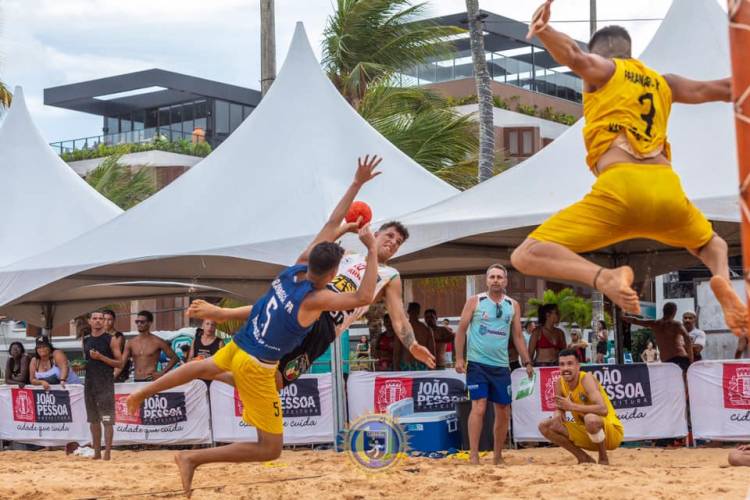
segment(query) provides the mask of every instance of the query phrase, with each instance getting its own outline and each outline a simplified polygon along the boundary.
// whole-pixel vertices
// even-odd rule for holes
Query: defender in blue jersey
[[[488,292],[469,297],[462,312],[455,341],[456,351],[456,363],[455,368],[458,373],[466,373],[466,381],[472,403],[469,422],[470,460],[474,465],[479,463],[479,442],[488,399],[494,403],[494,464],[502,463],[502,452],[509,426],[511,395],[511,379],[509,365],[508,344],[511,337],[531,379],[533,375],[533,368],[523,336],[520,321],[521,310],[518,302],[506,295],[508,279],[506,269],[501,264],[493,264],[486,272]],[[468,368],[465,364],[464,351],[468,331]]]
[[[280,400],[275,378],[278,361],[287,353],[299,345],[324,311],[344,311],[370,304],[374,297],[378,272],[378,258],[375,238],[367,225],[360,229],[359,222],[341,224],[346,212],[362,186],[380,173],[375,170],[381,160],[376,156],[359,160],[354,180],[320,232],[294,265],[281,272],[264,295],[252,308],[247,322],[230,343],[222,348],[211,358],[186,364],[131,394],[127,399],[128,412],[136,414],[147,397],[198,378],[223,380],[235,385],[243,405],[243,420],[257,429],[258,443],[236,443],[216,448],[185,451],[175,456],[185,491],[189,496],[195,467],[206,463],[263,461],[272,460],[280,455],[283,442],[283,426]],[[326,286],[336,275],[344,250],[333,242],[349,231],[358,231],[360,240],[369,249],[362,284],[354,293],[340,293],[329,290]]]

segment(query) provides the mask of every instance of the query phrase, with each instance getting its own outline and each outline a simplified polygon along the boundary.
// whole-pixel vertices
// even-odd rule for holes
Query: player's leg
[[[92,437],[92,446],[94,450],[94,459],[102,459],[101,450],[102,431],[101,422],[97,420],[97,421],[90,423],[90,430]]]
[[[591,441],[595,444],[598,449],[599,458],[598,463],[604,465],[609,465],[606,447],[604,427],[604,420],[601,416],[593,414],[585,414],[584,419],[585,427]]]
[[[521,273],[566,281],[574,281],[585,285],[592,286],[603,293],[626,312],[640,313],[639,299],[638,294],[632,289],[632,285],[634,277],[632,269],[628,266],[624,266],[613,269],[604,268],[582,257],[559,243],[540,241],[533,238],[528,238],[512,253],[511,260],[513,267]]]
[[[744,445],[730,451],[728,458],[729,464],[733,466],[750,466],[750,446]]]
[[[726,242],[715,233],[709,243],[699,249],[689,249],[691,253],[699,258],[710,270],[713,276],[710,283],[712,289],[723,310],[725,321],[732,332],[736,335],[747,335],[748,327],[747,308],[735,291],[730,282],[728,260],[728,248]]]
[[[575,456],[579,463],[595,463],[595,460],[579,447],[574,444],[569,434],[568,429],[557,416],[541,421],[538,427],[541,434],[547,438],[551,442],[563,448]]]
[[[110,460],[111,456],[111,451],[113,439],[113,421],[105,422],[103,421],[102,423],[104,431],[105,449],[103,457],[104,461]]]
[[[216,363],[213,357],[207,359],[191,362],[169,372],[150,383],[146,386],[135,391],[128,396],[127,401],[128,412],[132,414],[136,413],[143,402],[148,397],[171,388],[182,385],[199,378],[206,379],[213,379],[223,371]]]
[[[503,464],[502,451],[505,445],[506,439],[508,433],[510,418],[510,404],[502,404],[494,403],[494,425],[493,429],[494,439],[494,444],[493,448],[494,454],[494,465]]]
[[[258,429],[258,442],[236,443],[223,446],[178,452],[175,456],[175,461],[179,469],[185,494],[189,496],[194,472],[197,467],[203,464],[221,462],[237,463],[242,462],[260,462],[274,460],[280,456],[283,442],[283,434],[274,434]]]
[[[479,443],[483,426],[483,423],[486,411],[487,400],[486,397],[481,399],[473,399],[471,402],[471,409],[469,417],[468,425],[470,448],[470,462],[473,464],[479,464]]]

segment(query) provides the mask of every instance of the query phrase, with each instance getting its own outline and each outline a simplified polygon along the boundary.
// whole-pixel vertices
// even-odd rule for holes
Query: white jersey
[[[362,283],[366,268],[366,256],[354,253],[344,255],[341,260],[336,277],[326,286],[331,290],[340,293],[356,292]],[[356,309],[345,311],[333,311],[329,312],[335,323],[337,333],[347,329],[368,310],[369,306],[363,306]],[[396,269],[386,265],[379,265],[375,293],[376,297],[387,284],[400,275]]]

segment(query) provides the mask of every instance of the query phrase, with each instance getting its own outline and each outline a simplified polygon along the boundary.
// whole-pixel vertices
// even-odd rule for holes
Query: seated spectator
[[[385,329],[378,338],[376,348],[375,354],[377,358],[376,369],[378,371],[390,371],[394,369],[393,362],[393,358],[395,335],[390,317],[387,313],[383,318],[383,324]]]
[[[5,375],[5,383],[9,385],[15,384],[24,385],[29,383],[29,357],[26,353],[22,342],[15,341],[10,344],[9,351],[9,357],[6,364]]]
[[[356,346],[356,353],[357,359],[368,359],[370,356],[370,349],[369,342],[366,336],[360,336],[360,342]]]
[[[580,328],[574,325],[571,329],[571,342],[568,344],[567,348],[575,351],[579,363],[585,363],[589,361],[586,355],[586,350],[589,344],[584,340],[582,338],[582,333]]]
[[[30,373],[30,384],[43,386],[45,390],[49,389],[50,385],[61,384],[81,384],[81,381],[74,372],[70,369],[67,357],[63,351],[53,347],[49,337],[42,335],[36,338],[35,353],[34,358],[31,360],[29,369]]]

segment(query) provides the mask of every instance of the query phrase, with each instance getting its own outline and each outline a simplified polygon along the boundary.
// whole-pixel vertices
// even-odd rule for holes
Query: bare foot
[[[103,460],[108,461],[111,459],[110,451],[108,450],[106,450],[103,455]]]
[[[596,463],[596,461],[590,456],[586,453],[584,453],[580,456],[576,458],[578,458],[578,464],[591,463]]]
[[[192,493],[191,485],[195,469],[195,465],[193,465],[187,457],[185,452],[180,452],[175,455],[174,459],[179,469],[184,492],[188,499],[190,498]]]
[[[598,461],[599,465],[609,465],[609,461],[607,456],[600,456]]]
[[[94,460],[100,460],[102,457],[100,453],[95,453],[93,457],[91,458]]]
[[[481,464],[480,463],[480,459],[478,454],[470,454],[470,458],[469,460],[470,464],[477,465]]]
[[[711,288],[722,308],[725,321],[730,330],[737,336],[747,335],[748,327],[747,308],[740,298],[734,290],[730,282],[726,278],[719,276],[713,276],[710,281]]]
[[[497,466],[500,466],[505,465],[505,462],[502,456],[498,457],[494,457],[493,460],[493,464]]]
[[[137,390],[128,395],[126,402],[128,414],[133,415],[137,415],[142,404],[146,397],[146,396],[141,390]]]
[[[634,278],[633,269],[629,266],[623,266],[613,269],[603,269],[600,274],[597,280],[597,288],[618,306],[628,313],[635,314],[640,314],[640,307],[638,294],[633,290],[632,285]]]

